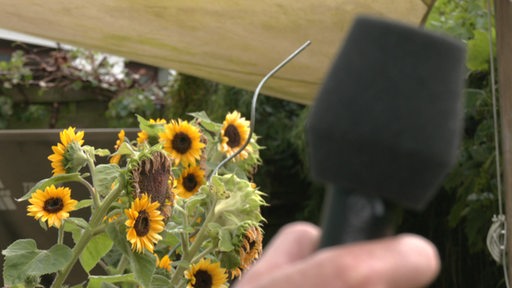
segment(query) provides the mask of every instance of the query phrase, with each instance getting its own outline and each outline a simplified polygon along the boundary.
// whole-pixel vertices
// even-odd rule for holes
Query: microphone
[[[360,15],[355,21],[312,107],[307,124],[307,139],[312,178],[327,185],[322,219],[323,233],[320,247],[381,237],[392,233],[389,221],[388,203],[418,211],[422,210],[432,197],[456,160],[456,156],[462,133],[463,120],[462,93],[464,86],[465,48],[460,42],[438,34],[392,21]]]

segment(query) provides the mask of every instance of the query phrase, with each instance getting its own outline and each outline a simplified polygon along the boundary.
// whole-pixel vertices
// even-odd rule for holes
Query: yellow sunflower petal
[[[218,146],[219,151],[225,153],[228,157],[238,151],[244,145],[248,138],[250,133],[250,122],[246,120],[241,115],[238,111],[234,111],[227,114],[223,123],[221,130],[221,142]],[[242,160],[248,158],[248,152],[251,152],[250,144],[243,149],[245,150],[234,158],[237,160]]]
[[[227,278],[226,269],[222,268],[219,262],[212,263],[210,259],[203,258],[197,263],[190,266],[188,270],[184,274],[186,279],[190,280],[186,288],[194,288],[196,283],[202,283],[206,282],[211,283],[211,288],[219,288],[224,286],[227,282]]]
[[[164,126],[164,132],[159,133],[160,141],[164,146],[164,150],[168,152],[174,160],[176,165],[181,163],[185,166],[190,164],[194,165],[200,158],[202,150],[205,146],[205,144],[201,142],[201,133],[199,129],[186,121],[179,119],[176,121],[174,120]]]
[[[31,204],[27,208],[28,216],[32,216],[36,220],[48,221],[48,226],[50,227],[54,226],[58,228],[61,226],[63,220],[69,218],[69,212],[75,209],[77,201],[70,198],[71,190],[66,187],[56,187],[52,185],[47,187],[46,187],[44,191],[39,189],[34,192],[29,200]]]
[[[129,218],[124,222],[128,229],[126,236],[128,241],[132,244],[132,250],[142,254],[144,248],[145,249],[153,253],[154,245],[161,240],[162,236],[158,234],[164,230],[164,226],[163,217],[158,209],[160,203],[156,202],[151,202],[150,198],[145,193],[139,198],[135,199],[132,203],[130,208],[125,210],[125,215]],[[143,225],[147,222],[147,226]]]
[[[57,145],[51,147],[53,154],[47,157],[51,162],[52,171],[53,175],[66,174],[65,166],[66,168],[66,156],[68,146],[76,142],[80,147],[83,143],[84,132],[82,131],[75,133],[75,127],[69,127],[68,129],[62,130],[59,134],[60,139],[61,143],[57,143]]]

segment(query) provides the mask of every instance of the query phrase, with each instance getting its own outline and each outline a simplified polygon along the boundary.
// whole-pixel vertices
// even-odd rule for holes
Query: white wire
[[[507,230],[506,218],[503,212],[501,177],[500,148],[499,141],[498,122],[495,79],[494,60],[492,37],[492,19],[491,21],[492,10],[490,0],[487,0],[487,11],[489,46],[490,66],[491,88],[493,112],[495,147],[495,152],[497,180],[497,185],[498,205],[499,215],[493,217],[493,223],[488,231],[487,240],[487,246],[490,253],[492,255],[496,262],[502,264],[505,283],[507,288],[510,288],[507,267],[508,269],[507,256],[507,247],[506,247],[508,235]]]
[[[500,215],[503,214],[502,201],[501,173],[500,152],[498,125],[498,119],[497,112],[495,79],[494,66],[494,60],[492,38],[492,26],[491,15],[492,11],[490,5],[490,0],[487,0],[487,4],[488,12],[487,16],[488,20],[489,52],[490,60],[491,91],[492,95],[493,115],[494,125],[495,146],[496,160],[497,180],[497,184],[499,207],[498,205]]]

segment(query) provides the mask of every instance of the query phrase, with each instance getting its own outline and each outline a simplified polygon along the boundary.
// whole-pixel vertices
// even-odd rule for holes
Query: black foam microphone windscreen
[[[307,139],[313,178],[351,192],[371,197],[379,197],[398,204],[403,207],[418,210],[422,209],[438,189],[444,177],[455,162],[462,129],[462,101],[461,96],[464,85],[464,72],[465,50],[463,45],[456,40],[418,28],[383,19],[362,16],[356,18],[340,52],[334,63],[312,108],[307,125]]]

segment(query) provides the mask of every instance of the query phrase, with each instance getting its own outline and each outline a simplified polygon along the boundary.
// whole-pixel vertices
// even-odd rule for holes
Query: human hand
[[[439,272],[440,264],[438,253],[433,244],[420,236],[410,234],[406,234],[374,240],[348,244],[316,250],[320,239],[321,231],[317,226],[303,222],[296,222],[283,227],[269,244],[260,260],[249,269],[235,285],[236,288],[276,288],[280,287],[335,288],[411,288],[424,287],[433,281]]]

